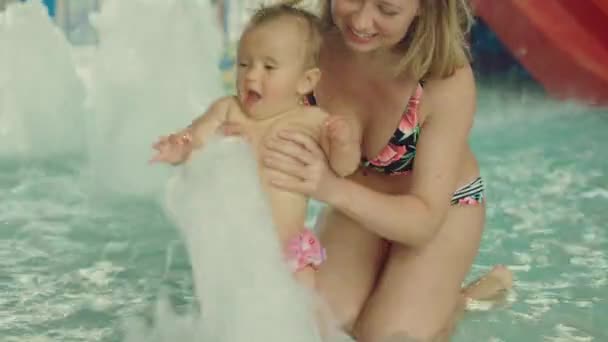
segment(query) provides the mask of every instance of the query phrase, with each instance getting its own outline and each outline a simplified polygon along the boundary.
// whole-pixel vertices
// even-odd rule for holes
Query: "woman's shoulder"
[[[457,69],[450,76],[439,78],[432,77],[422,80],[421,83],[424,87],[425,91],[436,93],[457,91],[458,89],[465,90],[475,89],[475,81],[471,65],[467,64]]]
[[[272,135],[281,130],[290,130],[302,132],[319,139],[323,124],[330,115],[322,109],[316,106],[304,106],[300,108],[280,117],[271,124],[268,129],[268,133]]]
[[[424,93],[423,100],[423,110],[427,112],[432,116],[439,115],[443,113],[460,112],[473,114],[476,103],[476,88],[474,76],[471,68],[468,64],[456,70],[452,75],[442,78],[432,78],[428,79],[423,82]]]

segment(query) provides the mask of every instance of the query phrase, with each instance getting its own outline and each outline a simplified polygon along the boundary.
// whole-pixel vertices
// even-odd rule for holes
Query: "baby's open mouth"
[[[257,92],[253,90],[249,90],[246,94],[244,100],[244,104],[246,107],[250,107],[252,106],[260,100],[261,100],[262,96]]]

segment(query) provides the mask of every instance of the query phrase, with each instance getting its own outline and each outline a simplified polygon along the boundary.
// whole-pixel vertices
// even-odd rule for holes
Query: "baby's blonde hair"
[[[396,48],[404,53],[395,70],[399,75],[405,73],[419,80],[430,78],[444,78],[450,76],[459,68],[470,62],[470,53],[467,39],[467,35],[474,21],[470,0],[420,0],[420,6],[418,15],[411,24],[407,33],[401,42]],[[330,0],[323,0],[324,4],[321,10],[321,22],[327,28],[334,26],[330,9]]]
[[[306,28],[307,32],[307,36],[303,42],[306,46],[307,51],[305,61],[305,67],[310,68],[318,67],[319,63],[319,58],[322,41],[322,28],[320,18],[313,14],[305,10],[294,7],[298,1],[289,1],[267,6],[263,6],[255,12],[250,19],[245,32],[249,31],[266,23],[285,17],[292,17],[302,23]]]

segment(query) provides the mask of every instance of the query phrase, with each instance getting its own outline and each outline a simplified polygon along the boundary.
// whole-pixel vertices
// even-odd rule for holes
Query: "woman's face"
[[[405,36],[410,25],[418,12],[420,0],[329,0],[331,4],[331,13],[333,21],[340,31],[345,42],[353,51],[365,53],[384,48],[390,49],[401,41]]]

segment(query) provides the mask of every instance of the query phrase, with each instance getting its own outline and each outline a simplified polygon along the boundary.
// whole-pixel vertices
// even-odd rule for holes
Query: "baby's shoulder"
[[[323,120],[325,120],[329,115],[330,114],[321,108],[322,107],[316,106],[305,106],[301,108],[303,115],[307,115],[313,117]]]
[[[300,109],[298,113],[294,116],[293,120],[303,123],[312,127],[318,127],[322,125],[326,121],[329,116],[328,113],[317,106],[305,106]]]
[[[235,123],[242,123],[246,121],[247,117],[244,112],[236,96],[230,96],[225,96],[217,100],[214,104],[214,106],[219,106],[223,107],[227,114],[226,120]]]
[[[306,106],[300,108],[296,111],[282,120],[281,126],[289,126],[303,129],[317,132],[322,128],[323,124],[329,116],[326,112],[321,109],[317,107],[310,107]]]
[[[315,107],[302,107],[276,121],[269,129],[268,132],[271,135],[275,134],[282,130],[290,130],[306,134],[315,139],[319,139],[321,135],[323,124],[328,117],[328,114],[324,111]]]
[[[225,108],[231,108],[238,104],[237,103],[236,98],[233,96],[224,96],[215,100],[210,106],[212,108],[222,107]]]

